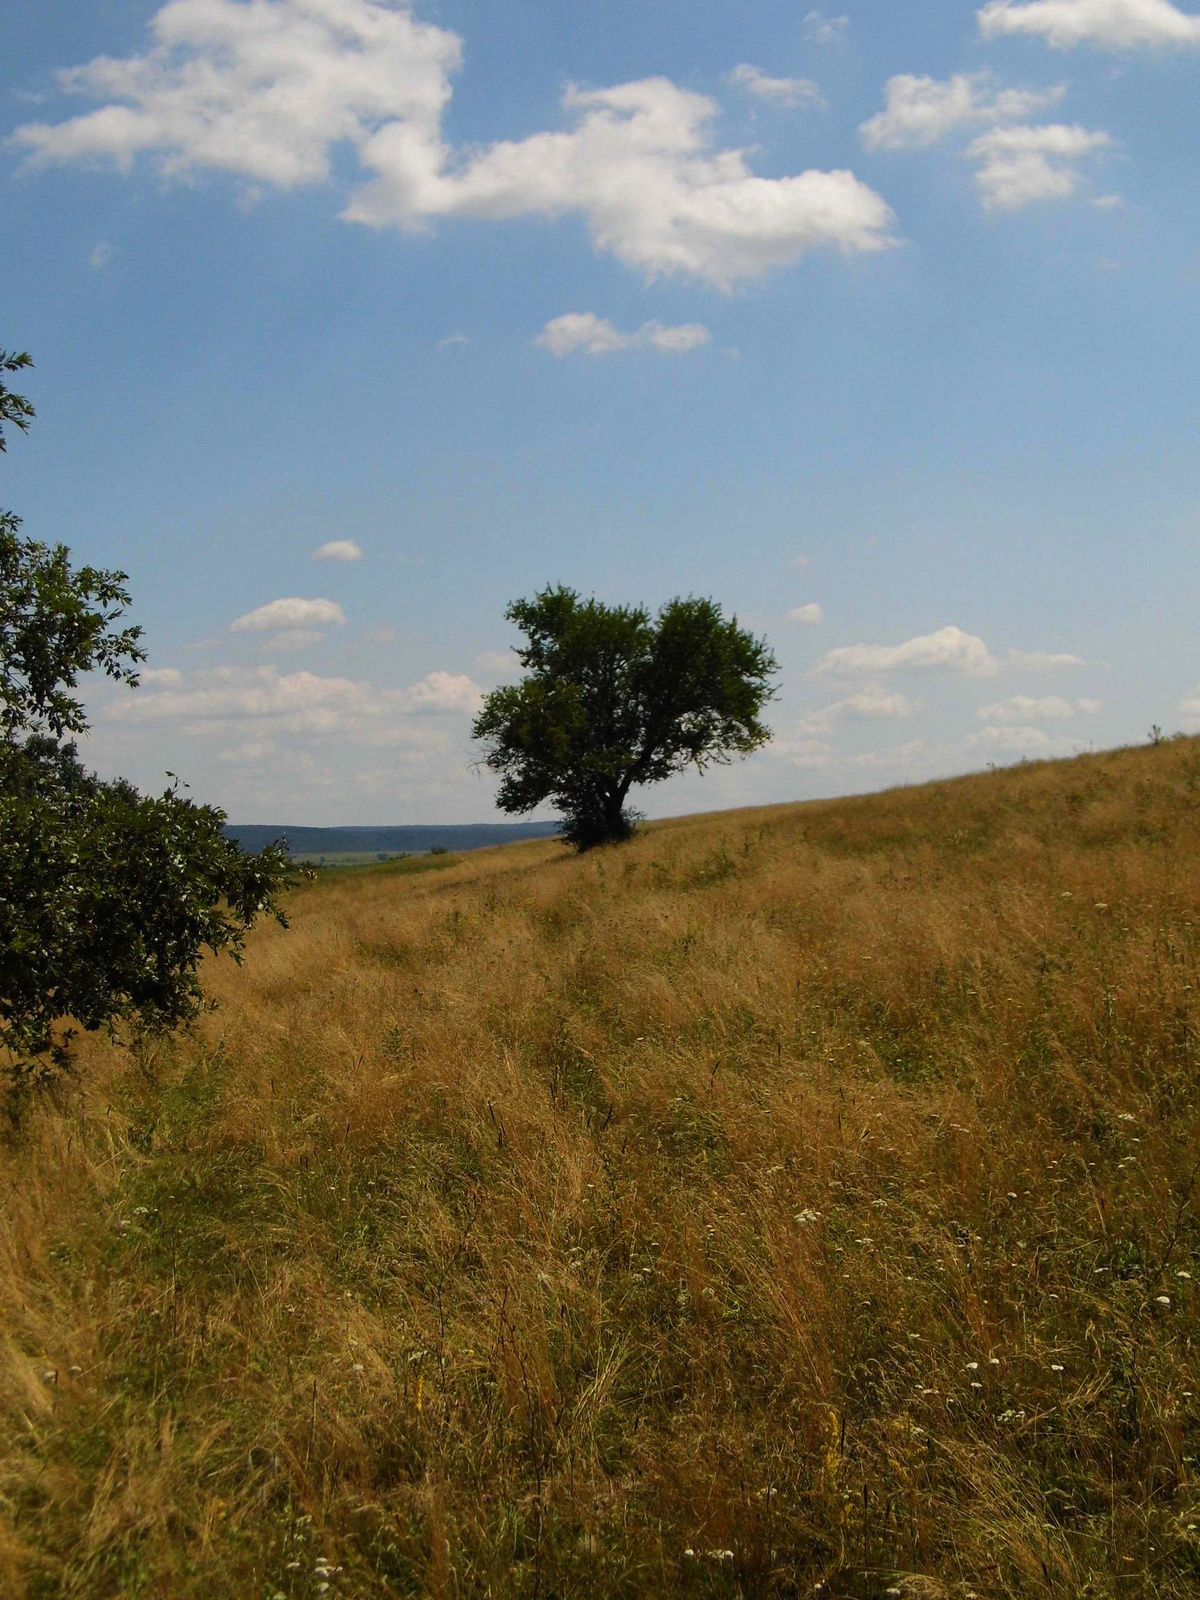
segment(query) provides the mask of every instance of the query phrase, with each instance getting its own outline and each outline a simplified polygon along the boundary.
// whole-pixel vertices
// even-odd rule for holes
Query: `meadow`
[[[550,840],[479,852],[416,873],[400,862],[322,878],[292,895],[292,930],[258,930],[241,967],[212,962],[206,979],[220,1006],[189,1035],[130,1047],[85,1040],[76,1075],[31,1107],[0,1153],[0,1596],[4,1600],[379,1597],[956,1597],[1180,1597],[1200,1592],[1200,975],[1200,743],[1176,741],[858,798],[695,817],[649,826],[630,844],[577,857]]]

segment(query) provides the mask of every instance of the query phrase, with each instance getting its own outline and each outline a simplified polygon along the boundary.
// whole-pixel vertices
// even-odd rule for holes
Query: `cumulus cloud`
[[[404,742],[412,734],[413,718],[471,715],[477,709],[482,692],[469,676],[434,670],[413,685],[398,689],[376,689],[368,682],[301,671],[282,674],[274,664],[255,668],[219,667],[198,671],[183,682],[178,674],[109,704],[107,719],[126,723],[169,725],[197,735],[212,734],[259,740],[284,734],[344,738],[376,745]]]
[[[801,624],[812,625],[823,623],[825,617],[824,608],[819,603],[808,603],[792,609],[788,612],[790,619]]]
[[[700,324],[665,325],[657,321],[650,321],[634,332],[622,333],[610,322],[590,312],[564,314],[547,322],[535,340],[535,345],[560,358],[579,352],[594,356],[632,349],[649,348],[664,354],[686,353],[706,345],[712,339],[709,330]]]
[[[307,599],[296,597],[283,597],[267,603],[236,619],[229,626],[231,632],[274,632],[332,625],[344,625],[347,619],[342,607],[333,601],[321,598]]]
[[[978,13],[980,29],[986,39],[1015,34],[1040,37],[1053,47],[1063,49],[1087,44],[1113,50],[1200,45],[1200,16],[1182,11],[1168,0],[1023,0],[991,0]]]
[[[406,706],[411,710],[425,712],[474,714],[482,697],[482,689],[466,674],[452,674],[442,671],[435,671],[426,675],[420,682],[408,689],[400,692]]]
[[[312,560],[346,562],[356,562],[362,558],[363,550],[354,540],[342,539],[326,542],[313,552]]]
[[[1007,661],[1012,667],[1022,670],[1045,672],[1074,669],[1083,667],[1087,664],[1083,658],[1072,653],[1027,651],[1013,649],[1008,652]]]
[[[885,87],[885,108],[859,128],[864,145],[871,150],[894,150],[930,147],[954,133],[971,128],[982,128],[964,153],[976,166],[975,182],[987,210],[1015,210],[1033,202],[1067,198],[1078,189],[1082,176],[1079,163],[1111,146],[1109,136],[1102,131],[1061,124],[1030,124],[1023,120],[1057,102],[1065,92],[1062,86],[1039,90],[997,88],[990,73],[961,74],[944,81],[907,75],[894,76]]]
[[[167,176],[214,168],[260,183],[285,189],[324,180],[330,173],[332,147],[341,142],[360,143],[381,125],[393,122],[435,143],[441,114],[450,96],[449,76],[461,61],[461,42],[456,34],[415,20],[408,9],[370,0],[172,0],[150,18],[148,50],[126,59],[103,57],[57,74],[62,91],[107,102],[99,108],[57,124],[35,123],[17,129],[13,139],[40,162],[67,162],[107,157],[126,170],[140,153],[154,155]]]
[[[1188,732],[1195,732],[1200,731],[1200,684],[1181,697],[1178,708],[1185,721],[1185,727]]]
[[[883,721],[907,718],[917,709],[916,704],[906,696],[876,685],[866,685],[860,690],[842,699],[805,715],[797,725],[796,731],[803,736],[825,736],[831,733],[836,724],[844,719],[855,721]]]
[[[982,706],[977,709],[976,716],[986,722],[1009,724],[1068,719],[1080,714],[1093,714],[1101,709],[1099,701],[1081,700],[1075,703],[1061,696],[1054,695],[1039,697],[1016,695],[1007,700]]]
[[[771,752],[775,757],[797,768],[818,770],[829,767],[835,758],[832,746],[826,740],[801,736],[774,740],[770,746]]]
[[[1075,193],[1081,181],[1080,160],[1108,148],[1112,142],[1105,132],[1060,124],[995,128],[975,139],[967,153],[977,164],[976,182],[988,210],[1015,210],[1033,202],[1066,198]]]
[[[757,66],[742,62],[729,73],[730,80],[757,98],[782,107],[824,109],[827,103],[818,85],[808,79],[770,76]]]
[[[722,287],[794,261],[815,246],[870,252],[891,244],[892,211],[849,171],[809,171],[772,179],[755,175],[744,151],[714,146],[715,102],[660,77],[591,90],[569,87],[563,101],[569,128],[457,151],[443,139],[442,120],[461,55],[460,38],[382,0],[169,0],[151,20],[148,49],[127,59],[101,58],[58,75],[62,90],[104,102],[95,109],[57,123],[37,122],[18,127],[12,139],[36,163],[112,160],[127,171],[139,155],[152,157],[167,177],[222,170],[256,185],[287,189],[328,179],[335,147],[350,146],[367,176],[341,213],[350,222],[420,230],[441,217],[581,216],[596,246],[650,277],[666,273],[694,274]]]
[[[322,640],[323,634],[317,629],[287,629],[263,639],[262,648],[287,653],[292,653],[306,649]]]
[[[139,671],[139,681],[142,687],[174,687],[182,682],[182,674],[178,669],[172,668],[150,668]]]
[[[868,686],[838,703],[843,714],[855,720],[888,720],[909,717],[916,709],[914,702],[904,695],[874,686]]]
[[[323,677],[304,671],[281,675],[275,666],[253,668],[216,667],[192,674],[186,686],[175,682],[150,692],[140,691],[109,706],[110,719],[133,723],[168,723],[190,728],[207,727],[224,729],[243,722],[274,722],[292,731],[327,729],[337,724],[338,714],[361,696],[361,686],[348,679]]]
[[[997,89],[989,72],[957,75],[945,81],[904,74],[892,77],[885,86],[885,108],[859,127],[864,147],[873,150],[898,150],[933,146],[953,131],[982,124],[1020,121],[1058,101],[1065,91],[1061,85],[1045,90]]]
[[[967,737],[965,744],[968,749],[1023,755],[1042,755],[1054,748],[1054,742],[1044,730],[1031,726],[989,726]]]
[[[562,103],[574,125],[565,132],[535,134],[521,141],[496,143],[455,166],[444,146],[434,151],[411,139],[405,126],[391,123],[364,143],[359,158],[377,176],[353,195],[343,215],[365,224],[414,226],[439,216],[504,217],[582,215],[595,245],[651,278],[666,273],[692,274],[724,287],[794,261],[815,246],[834,246],[846,251],[874,251],[891,244],[892,212],[882,199],[848,171],[809,171],[772,180],[754,175],[743,151],[714,149],[711,130],[718,108],[712,100],[657,77],[598,90],[568,89]]]
[[[820,659],[813,671],[818,675],[850,676],[855,675],[878,675],[907,671],[955,673],[971,676],[992,676],[998,669],[998,664],[982,639],[951,624],[927,636],[919,636],[895,646],[864,644],[835,648]]]
[[[819,10],[810,10],[803,19],[805,36],[812,42],[821,46],[829,46],[841,43],[846,39],[850,28],[850,19],[847,15],[829,16]]]
[[[474,660],[478,666],[489,673],[501,673],[516,670],[519,665],[515,652],[511,650],[487,650],[477,655]]]

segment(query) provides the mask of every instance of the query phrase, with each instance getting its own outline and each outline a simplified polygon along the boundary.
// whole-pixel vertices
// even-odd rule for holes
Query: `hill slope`
[[[256,851],[285,837],[294,855],[331,855],[388,852],[420,852],[438,848],[457,852],[555,835],[559,825],[554,822],[532,822],[328,828],[257,824],[228,824],[224,831],[247,851]]]
[[[292,931],[257,934],[243,966],[211,969],[221,1007],[196,1038],[126,1054],[89,1042],[78,1087],[40,1108],[10,1154],[0,1276],[6,1342],[0,1366],[0,1596],[785,1596],[1194,1596],[1200,1583],[1198,960],[1200,956],[1200,747],[1181,742],[850,800],[686,819],[649,828],[629,846],[575,859],[551,841],[480,853],[432,874],[385,866],[297,892]]]

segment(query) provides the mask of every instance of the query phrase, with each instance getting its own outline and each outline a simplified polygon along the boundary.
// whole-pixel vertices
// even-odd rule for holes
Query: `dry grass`
[[[551,843],[514,846],[415,874],[408,864],[345,876],[296,894],[293,932],[256,935],[244,969],[212,968],[221,1008],[197,1035],[136,1056],[93,1042],[77,1085],[38,1109],[4,1161],[0,1231],[0,1596],[14,1597],[617,1596],[1194,1596],[1200,1586],[1198,967],[1200,924],[1200,747],[1182,742],[848,801],[720,815],[655,826],[629,846],[575,860]]]

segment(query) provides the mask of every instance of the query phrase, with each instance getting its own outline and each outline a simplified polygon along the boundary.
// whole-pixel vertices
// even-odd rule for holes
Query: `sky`
[[[653,609],[680,593],[710,596],[774,646],[780,666],[770,745],[746,762],[679,777],[635,797],[649,816],[832,795],[1200,729],[1196,334],[1200,317],[1200,12],[1158,0],[849,0],[820,11],[804,0],[508,0],[6,0],[0,18],[0,346],[31,351],[35,428],[0,457],[0,503],[80,560],[125,570],[150,658],[138,690],[89,683],[88,761],[158,791],[170,770],[240,823],[454,823],[492,818],[494,787],[469,736],[481,694],[514,675],[508,603],[549,583]]]

